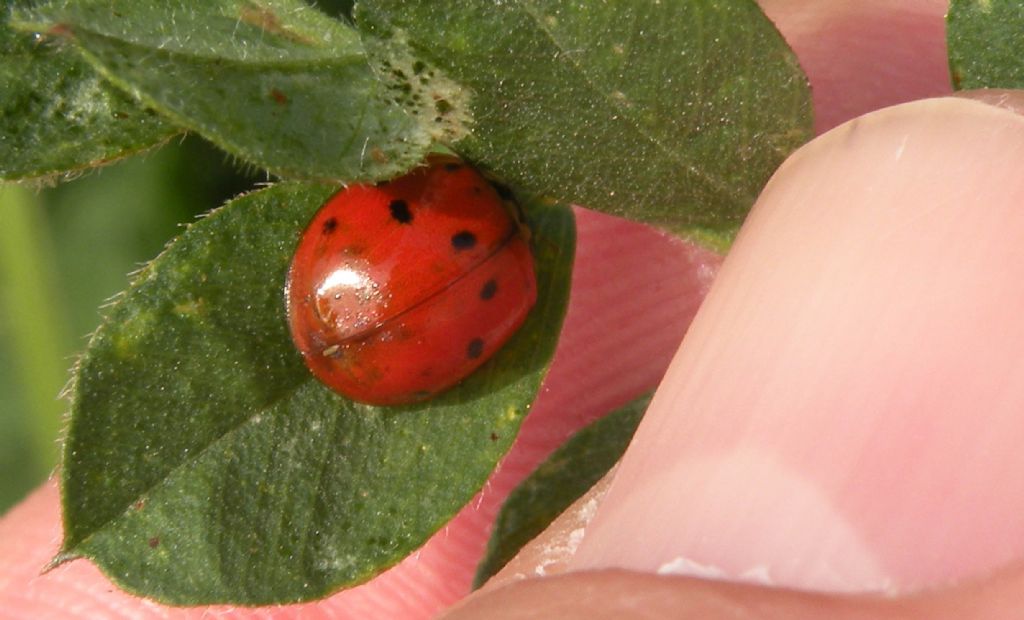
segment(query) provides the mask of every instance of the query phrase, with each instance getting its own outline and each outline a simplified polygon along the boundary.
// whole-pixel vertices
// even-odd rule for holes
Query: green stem
[[[68,363],[63,345],[67,327],[58,296],[51,241],[36,198],[32,192],[17,186],[0,184],[0,306],[8,324],[17,385],[21,386],[27,415],[24,425],[32,443],[34,462],[25,465],[41,477],[53,469],[58,457],[58,438],[65,406],[58,396],[66,379]]]

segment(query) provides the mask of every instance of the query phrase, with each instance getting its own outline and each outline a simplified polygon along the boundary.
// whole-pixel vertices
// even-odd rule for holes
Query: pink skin
[[[774,22],[796,54],[811,83],[815,113],[815,128],[818,134],[859,115],[890,105],[923,98],[945,95],[951,91],[946,53],[944,16],[948,0],[759,0],[762,9]]]
[[[209,612],[236,617],[427,618],[464,596],[501,498],[576,427],[658,383],[719,263],[718,257],[634,224],[579,210],[580,242],[575,284],[565,333],[544,391],[514,448],[479,496],[416,554],[369,583],[313,605],[259,610],[200,609],[173,610],[127,596],[113,588],[89,562],[76,562],[39,577],[38,570],[60,541],[54,486],[46,485],[0,522],[0,597],[6,613],[28,617],[141,617],[200,616]],[[908,1],[893,9],[886,3],[824,3],[766,2],[766,10],[799,54],[814,87],[819,127],[829,127],[858,113],[889,103],[948,91],[945,75],[937,77],[934,67],[945,62],[941,26],[942,3]],[[820,498],[816,488],[799,476],[781,476],[757,497],[761,507],[771,506],[770,489],[796,498],[824,517],[832,513],[867,515],[885,522],[886,509],[875,507],[864,486],[859,499]],[[896,557],[879,559],[873,546],[868,554],[859,528],[835,539],[833,552],[855,550],[849,573],[871,586],[871,578],[907,570]],[[702,436],[716,440],[697,447],[707,455],[703,471],[741,483],[751,460],[730,464],[720,454],[730,441],[726,430],[716,431],[705,416],[697,418],[707,424]],[[630,548],[617,557],[609,550],[619,536],[596,522],[578,566],[611,566],[638,561]],[[899,15],[882,47],[912,45],[916,53],[893,54],[884,73],[877,73],[876,47],[850,44],[866,33],[876,36],[893,15]],[[772,459],[752,450],[775,473],[819,462],[793,437],[784,457],[774,445]],[[747,567],[751,562],[721,545],[704,549],[698,559],[721,570]],[[689,527],[690,542],[714,531],[712,514],[706,513],[703,522]],[[889,544],[912,526],[896,533],[881,526],[871,533],[871,544]],[[810,570],[798,581],[798,566],[787,568],[789,582],[815,586]],[[667,386],[659,397],[659,407],[667,411],[678,396]],[[730,518],[729,506],[724,499],[715,507],[717,517]],[[623,475],[641,479],[638,465],[624,465]],[[740,421],[757,429],[771,425],[771,420]],[[759,527],[784,527],[783,516],[775,515],[773,522]],[[814,548],[811,533],[806,533],[800,549]],[[986,565],[979,553],[971,555],[972,566]],[[880,465],[873,470],[879,477],[894,470]],[[843,36],[815,36],[815,28]],[[825,241],[817,232],[800,239]],[[943,465],[939,450],[929,464]],[[731,532],[743,531],[732,519]],[[732,388],[736,397],[753,397]],[[661,430],[679,433],[668,423]],[[747,432],[743,441],[758,439]],[[747,379],[729,385],[749,385]],[[611,525],[613,516],[600,517]],[[601,538],[610,541],[602,551]],[[992,534],[993,548],[1000,537]]]

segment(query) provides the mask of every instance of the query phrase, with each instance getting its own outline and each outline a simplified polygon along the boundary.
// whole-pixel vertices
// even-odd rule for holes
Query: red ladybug
[[[351,185],[332,196],[313,218],[302,235],[290,268],[286,293],[288,316],[293,340],[311,371],[329,387],[354,400],[384,406],[425,400],[459,382],[491,357],[522,324],[537,298],[532,256],[506,189],[484,178],[478,171],[453,156],[431,156],[425,165],[395,180],[377,185]]]

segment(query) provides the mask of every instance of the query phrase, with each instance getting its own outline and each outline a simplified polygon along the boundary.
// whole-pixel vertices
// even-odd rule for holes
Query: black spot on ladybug
[[[495,279],[491,278],[485,283],[481,289],[479,295],[482,300],[489,300],[494,297],[498,289],[498,285]]]
[[[480,338],[474,338],[469,344],[467,348],[467,355],[469,359],[478,359],[482,355],[484,347],[484,341]]]
[[[515,201],[515,196],[509,187],[497,181],[489,180],[489,182],[501,199],[508,201]]]
[[[332,217],[324,221],[322,228],[322,234],[327,235],[331,234],[336,230],[338,223],[336,218]]]
[[[147,543],[150,548],[154,549],[158,547],[160,543],[160,539],[157,537],[152,537],[148,539]]]
[[[462,168],[461,164],[453,162],[448,163],[444,164],[444,168],[446,171],[453,172],[458,170]]]
[[[453,248],[458,251],[467,250],[472,249],[476,244],[477,240],[476,235],[469,231],[460,231],[452,236],[451,241]]]
[[[397,199],[389,203],[389,208],[392,218],[398,222],[406,225],[412,221],[413,217],[408,204],[405,200]]]

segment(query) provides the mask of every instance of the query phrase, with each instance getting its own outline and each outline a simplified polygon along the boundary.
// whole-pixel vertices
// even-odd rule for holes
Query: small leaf
[[[17,3],[4,0],[0,4],[0,79],[0,178],[10,180],[53,176],[98,166],[165,141],[178,130],[109,84],[72,50],[55,45],[54,41],[13,31],[6,22],[7,11]]]
[[[364,581],[416,549],[474,495],[511,443],[551,359],[565,309],[574,240],[572,213],[565,207],[531,209],[540,296],[526,324],[492,360],[457,387],[423,404],[400,408],[378,408],[349,402],[314,380],[291,343],[285,322],[283,286],[290,258],[303,227],[332,190],[292,182],[238,198],[192,226],[141,273],[139,279],[115,305],[91,342],[77,370],[63,472],[65,542],[58,560],[86,555],[127,590],[174,604],[228,603],[254,605],[318,599],[344,586]]]
[[[199,133],[234,155],[284,176],[349,181],[391,178],[420,162],[433,136],[395,105],[381,98],[380,85],[368,66],[357,34],[349,27],[298,0],[207,0],[203,2],[152,0],[55,0],[22,17],[20,27],[46,30],[55,26],[71,35],[89,60],[108,78],[180,124]]]
[[[465,136],[451,146],[524,190],[679,230],[733,231],[781,160],[811,135],[810,95],[805,77],[782,38],[753,1],[680,0],[669,2],[577,2],[549,0],[434,2],[430,0],[368,0],[357,5],[355,15],[382,76],[396,91],[416,94]],[[419,86],[422,77],[457,87]],[[418,117],[426,117],[422,106],[407,102]]]
[[[652,397],[648,395],[637,399],[580,430],[539,466],[532,474],[513,490],[504,503],[496,521],[483,559],[478,567],[474,582],[474,589],[480,587],[514,557],[523,546],[543,531],[559,515],[603,477],[619,459],[626,449]]]
[[[1019,0],[952,0],[947,17],[947,35],[951,73],[954,87],[958,89],[991,88],[1024,88],[1024,39],[1020,36],[1024,25],[1024,3]]]

